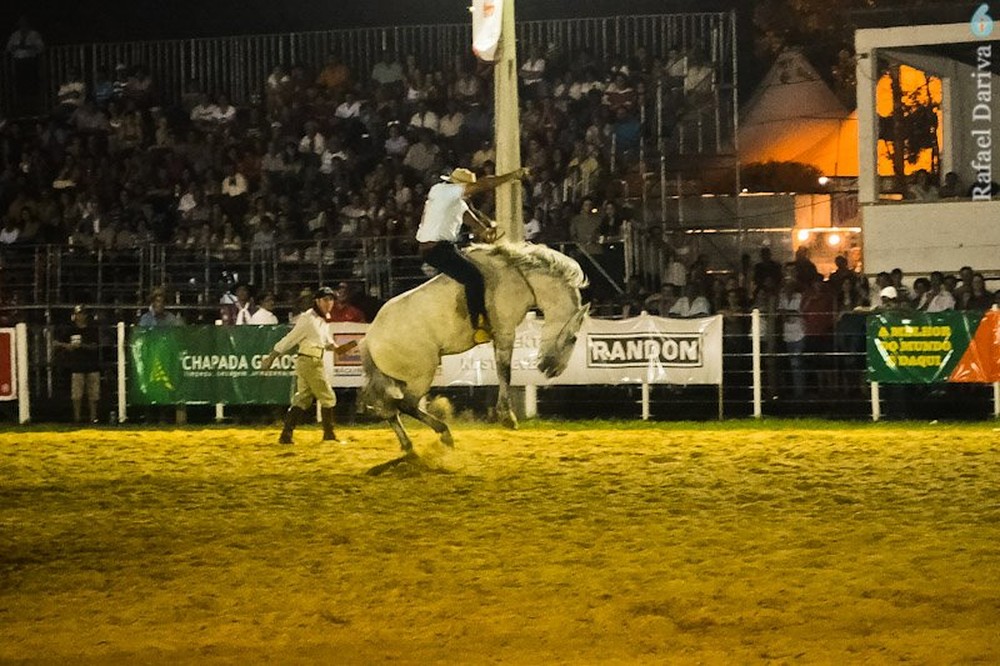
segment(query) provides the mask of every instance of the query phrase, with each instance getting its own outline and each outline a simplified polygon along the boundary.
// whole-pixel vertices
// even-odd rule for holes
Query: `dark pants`
[[[450,242],[446,241],[440,241],[422,253],[424,261],[439,271],[461,283],[465,289],[467,303],[473,327],[476,325],[479,315],[486,315],[484,281],[479,269]]]

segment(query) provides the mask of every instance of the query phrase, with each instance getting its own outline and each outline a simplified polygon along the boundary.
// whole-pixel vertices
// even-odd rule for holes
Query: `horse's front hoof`
[[[454,448],[454,439],[452,434],[450,430],[444,430],[440,435],[440,439],[441,443],[445,445],[449,448]]]

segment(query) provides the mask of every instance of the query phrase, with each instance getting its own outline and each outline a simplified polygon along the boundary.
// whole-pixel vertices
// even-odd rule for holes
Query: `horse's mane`
[[[562,280],[569,286],[576,288],[587,287],[588,281],[580,265],[573,259],[547,246],[525,242],[520,244],[504,243],[489,245],[476,245],[471,248],[474,252],[480,252],[503,259],[509,264],[523,271],[538,271]]]

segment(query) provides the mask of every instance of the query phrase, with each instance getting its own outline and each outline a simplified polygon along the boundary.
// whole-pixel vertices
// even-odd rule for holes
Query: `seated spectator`
[[[351,84],[351,73],[349,68],[340,59],[336,54],[332,53],[328,56],[326,64],[317,77],[316,83],[320,86],[332,92],[343,92],[349,88]]]
[[[108,71],[107,67],[102,66],[97,69],[94,81],[94,91],[93,98],[98,107],[104,108],[112,100],[114,93],[114,88],[113,81]]]
[[[203,131],[211,131],[214,127],[215,119],[218,112],[217,106],[212,102],[208,96],[203,95],[200,100],[190,111],[189,118],[196,129]]]
[[[933,271],[930,277],[929,291],[923,296],[921,302],[916,305],[918,309],[931,313],[954,309],[956,304],[954,296],[944,286],[944,275],[939,271]]]
[[[440,136],[447,141],[452,148],[457,147],[463,135],[464,125],[464,114],[460,109],[456,100],[449,100],[447,104],[447,113],[440,118],[439,127]]]
[[[645,310],[652,314],[666,317],[674,306],[678,299],[677,294],[677,287],[669,283],[663,283],[660,290],[646,298],[644,305]]]
[[[388,89],[392,95],[401,94],[404,80],[404,73],[402,65],[398,60],[398,57],[391,51],[387,49],[383,50],[381,60],[374,65],[370,77],[373,82]]]
[[[412,170],[422,180],[427,182],[431,175],[442,170],[441,148],[432,142],[433,135],[430,131],[424,130],[419,133],[420,140],[410,147],[403,161],[403,165]]]
[[[408,125],[409,131],[419,133],[420,130],[425,130],[437,135],[440,131],[440,120],[438,115],[431,109],[425,100],[421,100],[417,102],[416,110],[409,120]]]
[[[217,96],[217,102],[211,112],[210,123],[216,128],[224,128],[229,126],[236,122],[237,116],[237,108],[231,104],[227,95],[222,93]]]
[[[256,251],[262,252],[273,251],[276,246],[275,235],[273,227],[269,218],[264,218],[259,225],[251,240],[251,248]]]
[[[90,100],[85,100],[83,104],[73,112],[69,120],[70,124],[82,133],[107,133],[110,129],[110,125],[106,114],[100,109]]]
[[[684,288],[684,295],[677,299],[667,312],[667,316],[683,318],[689,318],[707,316],[711,315],[711,307],[707,298],[705,297],[700,282],[692,281]]]
[[[83,104],[87,97],[87,87],[78,68],[69,68],[66,80],[60,84],[56,95],[57,103],[57,114],[62,118],[68,117],[78,108]]]
[[[537,206],[533,209],[533,213],[525,223],[524,228],[524,240],[528,242],[534,242],[542,234],[542,220],[544,216],[544,212],[542,208]]]
[[[624,73],[617,73],[612,81],[605,89],[602,99],[602,103],[609,108],[615,115],[620,109],[631,110],[635,109],[637,105],[638,94],[627,78]]]
[[[452,85],[450,97],[461,103],[470,103],[479,99],[482,91],[482,84],[480,80],[472,71],[467,68],[462,68],[461,73]]]
[[[326,146],[326,140],[323,134],[318,131],[318,124],[314,121],[308,121],[305,125],[305,132],[299,141],[298,146],[298,151],[300,155],[307,156],[313,156],[317,162],[325,150]]]
[[[336,258],[334,242],[325,228],[319,228],[313,231],[312,236],[313,242],[305,248],[302,259],[305,263],[317,265],[332,265]]]
[[[404,158],[411,144],[402,131],[402,127],[398,121],[391,121],[388,126],[388,137],[384,143],[384,149],[387,155],[393,157]]]
[[[984,276],[980,273],[974,273],[971,278],[970,289],[962,292],[960,300],[957,305],[957,309],[968,311],[979,311],[983,312],[990,309],[994,302],[994,295],[986,289]]]
[[[528,56],[523,60],[519,70],[519,74],[526,98],[539,99],[545,96],[546,92],[545,84],[546,66],[546,61],[542,53],[542,49],[537,45],[532,45],[528,52]]]
[[[20,236],[20,229],[14,219],[11,215],[7,215],[4,219],[4,224],[2,229],[0,229],[0,245],[9,246],[17,242]]]

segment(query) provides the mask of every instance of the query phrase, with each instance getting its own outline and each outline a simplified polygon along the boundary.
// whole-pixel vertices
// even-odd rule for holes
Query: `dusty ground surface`
[[[320,443],[316,428],[301,429],[295,447],[278,447],[273,429],[104,430],[0,432],[0,663],[147,664],[207,663],[490,664],[1000,663],[1000,430],[993,424],[975,426],[753,425],[631,427],[547,423],[514,433],[486,427],[456,427],[457,450],[444,453],[427,429],[411,428],[429,466],[405,465],[374,479],[364,472],[395,455],[395,437],[384,429],[345,429],[349,444]]]

